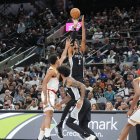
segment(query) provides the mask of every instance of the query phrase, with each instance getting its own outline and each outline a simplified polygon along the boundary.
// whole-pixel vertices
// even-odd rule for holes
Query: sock
[[[38,140],[42,140],[44,136],[44,131],[40,129],[40,134],[39,132]]]
[[[49,128],[45,128],[45,137],[50,137],[51,129]]]

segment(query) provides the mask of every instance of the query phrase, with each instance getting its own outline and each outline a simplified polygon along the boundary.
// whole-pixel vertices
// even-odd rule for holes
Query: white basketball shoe
[[[85,140],[95,140],[96,138],[96,136],[92,135],[88,136],[90,137],[85,138]]]

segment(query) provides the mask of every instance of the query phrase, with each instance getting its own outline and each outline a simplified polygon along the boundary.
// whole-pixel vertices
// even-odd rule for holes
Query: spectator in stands
[[[5,92],[5,90],[9,89],[8,84],[4,82],[3,85],[2,90],[1,88],[0,94],[6,93]]]
[[[26,109],[29,110],[38,110],[38,100],[35,98],[33,98],[31,104],[29,106],[28,105]]]
[[[126,102],[121,102],[121,104],[118,108],[118,110],[129,110],[129,106],[128,105]]]
[[[24,22],[20,21],[18,25],[17,32],[17,33],[21,34],[25,33],[25,28],[26,30]]]
[[[103,45],[103,43],[98,39],[100,38],[96,38],[95,37],[94,42],[92,46],[93,49],[95,50],[100,49]]]
[[[6,102],[4,102],[3,109],[4,110],[10,110],[10,107],[8,103]]]
[[[32,101],[32,98],[30,94],[26,94],[25,101],[26,107],[30,105]]]
[[[132,73],[128,73],[127,78],[126,87],[127,85],[128,89],[133,89],[132,82],[134,78],[134,75]]]
[[[15,79],[16,83],[22,85],[23,83],[23,81],[20,76],[18,72],[15,76]]]
[[[19,103],[15,103],[14,106],[15,111],[16,110],[20,110],[20,104]]]
[[[38,101],[40,102],[41,100],[41,95],[42,89],[42,85],[41,85],[37,86],[37,87],[35,91],[37,93],[35,93],[37,96]]]
[[[112,63],[116,62],[115,61],[114,59],[116,54],[113,50],[110,50],[110,53],[107,58],[107,62]]]
[[[103,33],[100,28],[97,28],[97,32],[96,30],[94,34],[92,37],[93,40],[97,39],[95,38],[102,39],[103,37]]]
[[[115,109],[119,110],[118,109],[120,105],[121,107],[121,103],[123,102],[123,97],[119,95],[116,96],[116,101],[114,105]]]
[[[109,101],[114,105],[115,92],[112,90],[112,85],[107,85],[107,89],[104,93],[104,97],[108,100],[106,101]]]
[[[9,84],[9,90],[12,97],[14,97],[16,92],[16,82],[11,82],[13,83]]]
[[[36,87],[37,86],[32,86],[29,90],[29,94],[30,94],[32,98],[37,98]]]
[[[38,109],[39,110],[43,110],[43,102],[39,102]]]
[[[101,63],[103,61],[104,57],[99,50],[98,52],[97,50],[97,54],[94,58],[94,62],[97,63]]]
[[[99,105],[95,103],[91,105],[91,111],[93,111],[100,110],[98,106]]]
[[[87,75],[86,75],[89,81],[90,86],[92,86],[96,81],[96,80],[93,74],[93,73],[92,69],[91,71],[89,71]],[[94,72],[94,74],[95,74],[95,73]]]
[[[8,105],[9,105],[9,109],[12,110],[14,110],[13,98],[10,97],[7,101]]]
[[[21,88],[19,89],[18,87],[18,90],[14,97],[13,101],[16,102],[22,101],[23,103],[25,100],[25,94],[23,88],[22,90],[22,86],[18,86]]]
[[[104,92],[102,88],[99,87],[95,93],[94,91],[94,96],[97,101],[101,98],[104,97],[103,91]]]
[[[29,83],[32,87],[34,85],[39,86],[40,82],[38,79],[37,75],[35,75],[37,74],[33,75],[31,82],[30,80]]]
[[[132,49],[132,54],[128,57],[128,61],[131,62],[136,62],[137,64],[139,56],[138,55],[135,51],[136,50]]]
[[[50,48],[49,55],[56,54],[57,54],[56,50],[56,46],[52,45],[50,45],[49,48]],[[49,56],[48,55],[48,57],[49,57]]]
[[[120,86],[116,94],[116,96],[118,95],[122,96],[125,100],[126,99],[129,97],[129,91],[125,84],[125,82],[121,82],[123,83],[120,83]]]
[[[87,77],[84,81],[85,87],[86,85],[86,90],[88,90],[90,92],[94,91],[93,90],[93,88],[91,86],[88,78]]]
[[[113,105],[112,102],[108,101],[106,104],[106,106],[105,110],[108,111],[112,111],[116,110]]]
[[[94,79],[97,80],[99,77],[98,69],[95,67],[94,66],[93,71],[92,69]],[[93,83],[92,82],[92,84],[93,84]]]
[[[106,73],[106,69],[100,69],[100,72],[99,79],[105,82],[108,78]]]
[[[36,77],[36,68],[37,67],[33,66],[33,63],[30,67],[29,77],[30,76],[32,79],[35,75]]]

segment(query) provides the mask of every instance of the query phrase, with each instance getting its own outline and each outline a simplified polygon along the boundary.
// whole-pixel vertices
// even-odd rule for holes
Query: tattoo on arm
[[[80,89],[81,97],[81,99],[84,99],[85,95],[85,85],[79,82],[74,80],[73,82],[72,80],[71,86],[75,87]]]
[[[75,81],[72,81],[71,86],[75,87],[76,88],[80,88],[81,87],[81,83],[77,81],[73,80]]]

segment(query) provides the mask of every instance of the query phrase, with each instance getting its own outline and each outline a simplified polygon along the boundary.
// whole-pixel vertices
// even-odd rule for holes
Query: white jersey
[[[59,86],[59,81],[57,77],[52,77],[49,81],[47,85],[47,89],[51,89],[52,90],[57,91]],[[51,67],[50,66],[49,70],[53,70],[55,68]]]
[[[137,124],[140,124],[140,109],[137,109],[132,115],[131,117],[130,115],[130,118],[128,120],[129,123],[134,126]]]
[[[54,111],[55,100],[56,96],[55,92],[57,92],[58,91],[59,81],[57,77],[50,77],[52,78],[48,81],[47,86],[47,94],[48,92],[47,97],[48,103],[43,105],[43,111],[46,112],[47,110],[51,110]],[[44,103],[46,97],[45,96],[42,91],[41,98]],[[53,67],[50,67],[49,70],[55,70],[56,71]]]

